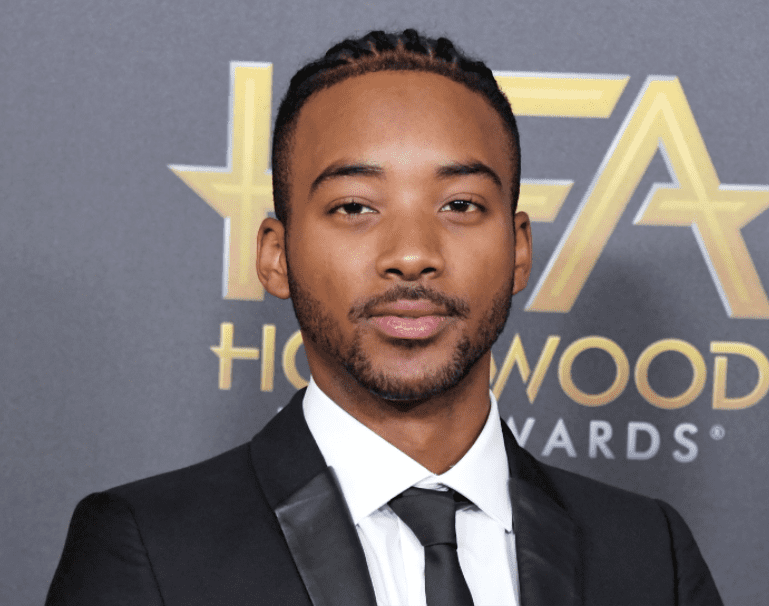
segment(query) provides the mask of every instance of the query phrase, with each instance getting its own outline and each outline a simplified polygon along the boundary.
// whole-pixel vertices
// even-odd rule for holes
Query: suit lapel
[[[555,492],[536,460],[518,445],[508,427],[503,421],[502,426],[511,475],[510,492],[513,507],[514,527],[520,588],[521,605],[557,604],[563,606],[576,606],[582,603],[581,570],[581,557],[576,526],[563,509]]]
[[[302,407],[304,390],[300,390],[291,401],[251,442],[251,459],[260,485],[270,506],[274,511],[299,573],[314,606],[375,606],[376,602],[363,551],[344,499],[332,470],[326,464],[305,422]]]

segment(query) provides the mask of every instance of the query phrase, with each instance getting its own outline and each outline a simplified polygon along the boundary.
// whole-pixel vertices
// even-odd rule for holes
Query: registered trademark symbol
[[[725,429],[721,424],[717,424],[712,426],[709,432],[710,437],[714,440],[722,440],[725,436]]]

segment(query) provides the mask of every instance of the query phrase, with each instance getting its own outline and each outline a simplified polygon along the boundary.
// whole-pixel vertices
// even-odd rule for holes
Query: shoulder
[[[160,604],[160,594],[168,604],[236,603],[240,593],[281,592],[274,579],[291,567],[291,561],[273,512],[265,500],[251,464],[249,444],[245,444],[203,462],[89,495],[79,503],[72,518],[63,554],[49,593],[49,604],[87,603],[92,604]],[[210,600],[213,596],[231,596],[226,598]]]
[[[659,516],[663,520],[659,503],[656,499],[613,486],[580,474],[561,469],[544,463],[537,462],[543,474],[549,481],[558,499],[564,507],[577,513],[581,513],[585,510],[596,514],[609,515],[613,512],[620,512],[626,516],[630,514],[645,516]]]
[[[145,536],[162,540],[166,538],[178,541],[188,537],[203,538],[209,534],[214,539],[244,526],[275,529],[274,512],[265,495],[272,477],[292,476],[294,460],[289,456],[273,457],[274,450],[286,451],[290,454],[300,452],[312,438],[297,438],[295,434],[303,421],[301,406],[303,392],[299,391],[285,408],[248,442],[211,458],[189,466],[125,484],[91,495],[82,501],[77,510],[115,515],[119,512],[124,520],[130,520],[140,528]],[[203,533],[195,528],[206,528]]]
[[[163,552],[165,545],[175,545],[177,549],[228,540],[242,532],[244,525],[252,528],[256,524],[271,528],[272,516],[255,478],[250,459],[248,444],[244,444],[212,458],[184,468],[160,474],[89,495],[77,505],[70,527],[70,535],[79,536],[99,534],[92,539],[109,543],[120,542],[137,546],[151,554],[155,551]]]
[[[540,462],[520,446],[510,443],[508,447],[513,455],[511,459],[511,473],[518,483],[517,487],[522,497],[528,492],[541,507],[554,507],[568,518],[578,530],[583,547],[594,556],[604,555],[609,558],[618,553],[653,554],[670,553],[670,536],[668,523],[662,506],[654,499],[627,491],[587,477]]]
[[[529,459],[535,469],[527,481],[538,483],[538,487],[557,503],[576,526],[582,550],[587,592],[593,593],[606,591],[608,586],[617,596],[631,586],[642,592],[644,585],[652,584],[658,588],[668,587],[675,597],[672,602],[689,604],[721,604],[720,598],[712,577],[689,528],[680,514],[666,502],[621,489],[584,476]]]
[[[558,503],[569,516],[582,530],[585,540],[598,544],[618,544],[633,545],[638,549],[652,552],[662,548],[669,553],[672,549],[671,518],[677,528],[679,524],[686,525],[680,515],[669,505],[660,500],[622,489],[582,475],[537,462],[543,483],[540,488],[548,492],[550,497]]]
[[[229,500],[243,498],[244,494],[256,491],[256,485],[250,460],[248,444],[243,444],[226,452],[190,466],[156,475],[106,490],[101,498],[123,503],[137,513],[143,513],[152,509],[158,517],[172,516],[177,517],[191,507],[199,512],[206,503],[215,503],[220,507]]]
[[[675,508],[663,500],[646,496],[616,487],[591,478],[542,463],[538,463],[545,477],[549,480],[551,487],[562,506],[574,517],[584,523],[610,529],[614,532],[620,527],[646,532],[654,530],[675,540],[693,542],[691,533],[685,521]]]
[[[511,474],[544,495],[562,509],[576,522],[589,527],[594,524],[604,527],[636,520],[640,523],[652,523],[662,528],[667,526],[663,509],[657,500],[616,487],[580,474],[568,471],[539,461],[526,450],[518,445],[503,423],[503,430],[510,459]]]

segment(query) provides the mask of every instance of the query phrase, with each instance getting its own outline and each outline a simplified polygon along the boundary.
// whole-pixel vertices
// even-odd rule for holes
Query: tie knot
[[[402,521],[407,524],[424,547],[442,544],[457,546],[456,539],[455,514],[458,499],[463,499],[454,490],[442,491],[415,488],[410,488],[391,500],[389,505]]]

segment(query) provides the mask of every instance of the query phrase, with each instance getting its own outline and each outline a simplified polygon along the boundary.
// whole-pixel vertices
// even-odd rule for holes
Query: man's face
[[[513,291],[515,259],[515,232],[510,199],[512,171],[509,145],[501,118],[480,95],[440,75],[421,72],[378,72],[348,79],[314,95],[302,109],[296,126],[290,169],[291,180],[290,225],[286,240],[289,287],[313,375],[329,372],[338,377],[347,373],[371,392],[390,400],[421,400],[456,386],[488,351],[505,324]]]

